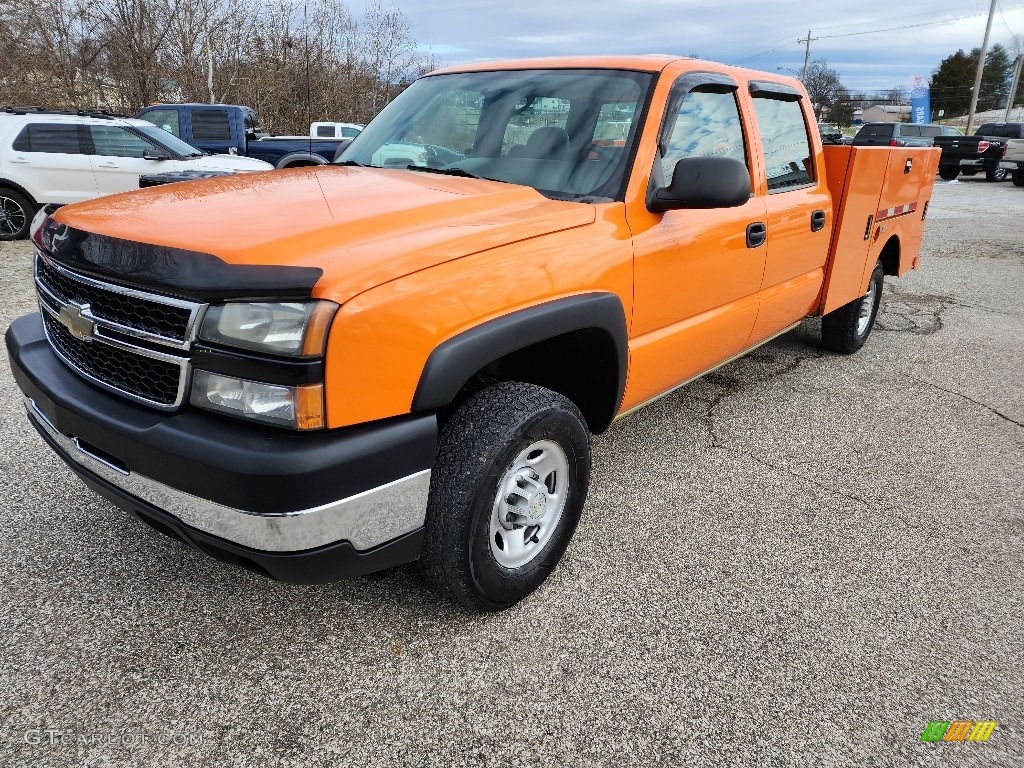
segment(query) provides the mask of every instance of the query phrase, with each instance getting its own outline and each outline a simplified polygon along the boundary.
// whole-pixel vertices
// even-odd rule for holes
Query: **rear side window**
[[[893,132],[893,125],[879,124],[875,125],[867,125],[861,128],[858,134],[858,138],[889,138]]]
[[[799,100],[786,100],[755,95],[753,102],[764,149],[769,193],[785,191],[810,184],[814,179],[813,157],[807,128]]]
[[[900,125],[899,135],[905,137],[920,137],[924,135],[920,126],[909,124]]]
[[[14,151],[70,154],[83,154],[79,138],[78,126],[73,124],[37,123],[26,125],[12,144]]]
[[[683,158],[706,157],[726,157],[735,159],[746,164],[745,142],[735,94],[731,91],[703,91],[695,89],[687,93],[680,104],[678,112],[673,116],[662,166],[665,179],[671,179],[677,162]]]
[[[920,135],[924,137],[933,137],[941,135],[941,127],[937,126],[920,126]]]
[[[317,126],[316,133],[316,137],[334,137],[335,133],[334,126]]]
[[[199,109],[192,112],[192,135],[195,140],[218,140],[231,141],[231,134],[227,111],[214,109]]]

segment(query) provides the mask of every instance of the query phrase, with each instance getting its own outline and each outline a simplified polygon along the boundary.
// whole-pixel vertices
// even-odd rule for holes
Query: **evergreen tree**
[[[945,117],[961,116],[968,113],[980,49],[975,47],[970,53],[965,53],[962,49],[944,59],[931,78],[931,104],[936,115],[942,109]],[[996,43],[987,53],[977,108],[978,112],[997,109],[1005,105],[1013,70],[1013,64],[1005,47]]]

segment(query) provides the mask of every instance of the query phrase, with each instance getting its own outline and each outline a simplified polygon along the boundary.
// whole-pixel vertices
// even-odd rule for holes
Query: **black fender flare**
[[[625,313],[621,300],[613,293],[600,292],[577,295],[551,301],[514,311],[506,315],[489,320],[444,341],[430,353],[422,372],[412,403],[412,411],[435,410],[450,404],[471,377],[489,364],[517,350],[575,331],[595,330],[606,333],[615,344],[617,369],[617,395],[605,420],[607,426],[616,414],[624,393],[628,366],[628,337]]]
[[[327,160],[318,154],[302,151],[290,153],[279,159],[275,165],[275,169],[283,169],[290,163],[299,160],[311,162],[315,165],[323,165],[328,164]]]

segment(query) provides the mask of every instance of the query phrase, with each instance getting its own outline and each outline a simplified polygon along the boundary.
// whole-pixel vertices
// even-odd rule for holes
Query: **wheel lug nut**
[[[516,480],[516,485],[520,488],[524,488],[527,484],[527,480],[524,476],[519,476]]]
[[[529,474],[532,480],[539,480],[539,476],[537,472],[531,470]]]
[[[519,496],[515,494],[509,494],[506,498],[506,503],[514,506],[519,498]]]

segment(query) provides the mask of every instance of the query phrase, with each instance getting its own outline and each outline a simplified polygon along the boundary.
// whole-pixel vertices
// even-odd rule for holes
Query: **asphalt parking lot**
[[[594,481],[583,521],[562,564],[538,593],[502,615],[469,615],[431,596],[410,568],[329,586],[286,586],[214,561],[148,529],[95,496],[56,459],[28,425],[5,356],[0,365],[0,532],[0,766],[556,766],[1024,766],[1024,633],[1021,567],[1024,552],[1024,189],[972,180],[936,184],[918,273],[888,281],[878,327],[861,353],[846,358],[821,352],[814,321],[616,425],[595,441]],[[0,325],[33,309],[28,245],[1,243]],[[918,739],[930,720],[998,720],[989,742],[923,744]]]

